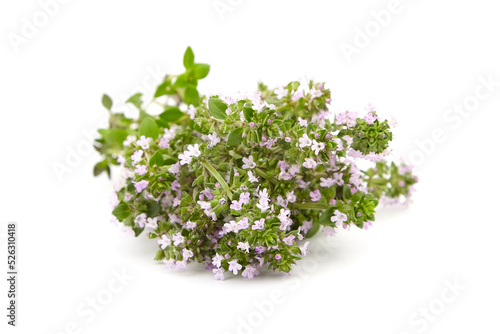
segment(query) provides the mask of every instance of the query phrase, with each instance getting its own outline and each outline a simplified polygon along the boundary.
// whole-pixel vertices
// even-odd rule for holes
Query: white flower
[[[169,167],[168,171],[173,174],[178,174],[180,171],[180,163],[178,162],[174,164]]]
[[[242,167],[244,169],[252,169],[256,167],[256,163],[255,163],[252,155],[251,155],[247,158],[243,157],[245,158],[242,159],[244,163]]]
[[[241,250],[246,251],[248,254],[249,252],[250,246],[248,242],[239,242],[237,248]]]
[[[249,171],[247,172],[248,176],[248,180],[253,183],[253,182],[257,182],[258,180],[258,178],[253,175],[252,171]]]
[[[220,268],[217,268],[212,270],[215,275],[214,274],[214,279],[217,280],[224,280],[224,269]]]
[[[303,164],[304,167],[309,168],[311,169],[316,168],[317,164],[313,159],[309,158],[305,158],[305,162]]]
[[[269,200],[269,195],[267,191],[267,188],[262,189],[264,190],[259,191],[259,195],[260,199],[264,199]]]
[[[186,261],[194,255],[192,251],[191,250],[183,249],[182,256],[183,254],[183,260]]]
[[[294,191],[290,191],[292,192],[287,193],[286,198],[288,202],[293,203],[296,201],[297,197],[298,196],[294,195]]]
[[[198,201],[196,202],[200,205],[201,209],[207,210],[205,209],[211,209],[211,204],[210,202],[202,201]]]
[[[196,157],[199,157],[201,155],[201,151],[199,149],[199,145],[197,144],[193,144],[195,145],[188,145],[187,150],[188,148],[189,155]],[[184,152],[185,154],[187,153],[185,152]]]
[[[338,210],[335,210],[334,214],[335,215],[330,218],[333,223],[339,224],[344,222],[348,219],[346,214],[342,213]]]
[[[149,149],[149,144],[152,140],[152,138],[146,138],[145,136],[141,136],[139,140],[137,140],[137,145],[141,146],[143,150],[144,149]]]
[[[189,106],[186,112],[187,112],[187,113],[190,117],[190,119],[194,120],[196,115],[196,109],[193,105],[189,105]]]
[[[138,226],[142,228],[145,227],[146,221],[147,221],[146,214],[144,213],[140,213],[134,220],[134,222],[138,224]]]
[[[263,213],[267,211],[267,209],[269,209],[268,199],[261,198],[259,201],[260,202],[256,205]]]
[[[253,267],[254,266],[247,265],[242,273],[242,276],[246,278],[251,279],[254,277],[259,275],[260,273],[257,268]]]
[[[284,86],[280,86],[274,90],[274,92],[277,96],[278,99],[282,99],[284,97],[288,95],[288,89],[285,89]]]
[[[321,97],[322,93],[322,91],[320,90],[318,90],[314,87],[312,87],[310,91],[311,97],[311,99],[318,97]]]
[[[299,125],[305,127],[308,125],[308,121],[305,119],[300,118],[302,117],[298,117]]]
[[[139,162],[142,158],[142,156],[144,152],[141,150],[137,150],[139,151],[135,151],[132,155],[131,158],[134,163],[135,163]]]
[[[315,139],[314,141],[313,139],[311,149],[316,153],[314,154],[318,155],[320,151],[324,149],[325,148],[325,144],[322,142],[317,142]]]
[[[154,217],[156,218],[147,218],[147,222],[146,227],[152,230],[153,230],[157,229],[158,225],[157,223],[158,217]]]
[[[185,225],[185,228],[189,230],[190,230],[194,229],[197,225],[197,224],[188,220]]]
[[[213,134],[209,134],[208,137],[208,138],[210,142],[208,146],[210,148],[214,147],[215,145],[219,143],[221,139],[219,138],[215,132]]]
[[[178,233],[173,236],[174,246],[177,246],[185,241],[184,235],[183,237],[179,231]]]
[[[137,137],[134,135],[128,135],[126,138],[126,139],[123,143],[124,146],[131,146],[129,145],[137,140]]]
[[[304,245],[299,247],[301,251],[302,256],[306,256],[306,254],[307,248],[310,242],[308,241],[304,243]]]
[[[311,146],[313,142],[312,141],[308,136],[307,134],[303,134],[303,136],[299,138],[299,143],[300,141],[299,147],[302,148],[307,146]]]
[[[160,244],[162,249],[164,249],[171,244],[171,240],[169,239],[167,235],[163,235],[162,234],[161,239],[158,240],[158,244]]]
[[[242,266],[243,265],[238,264],[237,260],[233,260],[228,262],[229,266],[228,270],[233,272],[234,275],[237,275],[239,270],[241,270]]]
[[[185,154],[179,154],[178,158],[180,159],[179,163],[182,165],[188,164],[191,163],[192,159],[193,158],[189,155]]]
[[[220,267],[221,266],[221,262],[224,258],[224,257],[217,253],[216,254],[212,259],[212,264],[217,267]]]
[[[330,178],[320,178],[321,181],[320,186],[323,187],[330,187],[334,185],[336,183],[334,179]]]

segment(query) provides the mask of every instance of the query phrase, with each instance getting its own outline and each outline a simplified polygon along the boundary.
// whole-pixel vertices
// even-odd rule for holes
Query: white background
[[[496,166],[500,95],[500,58],[498,9],[492,0],[457,1],[401,0],[399,10],[379,32],[372,13],[387,9],[390,1],[293,1],[221,0],[231,8],[219,16],[213,1],[70,1],[60,6],[48,22],[16,49],[10,41],[13,35],[22,36],[22,27],[42,10],[38,1],[3,0],[0,6],[1,38],[0,86],[1,90],[0,151],[1,268],[6,268],[6,223],[18,222],[19,244],[18,326],[7,333],[124,333],[145,332],[238,333],[319,333],[499,333],[499,228]],[[211,274],[195,264],[184,272],[169,271],[153,261],[156,242],[124,235],[111,223],[108,202],[111,184],[104,176],[92,178],[92,165],[99,160],[97,153],[82,154],[59,179],[53,168],[54,163],[66,164],[71,152],[89,144],[85,133],[92,133],[107,115],[99,100],[105,91],[121,107],[125,98],[153,83],[150,72],[181,73],[183,51],[190,44],[198,62],[212,64],[210,75],[199,84],[202,92],[230,92],[254,90],[258,79],[275,86],[305,75],[327,83],[332,92],[332,110],[362,110],[371,102],[382,116],[394,115],[398,120],[393,147],[396,153],[415,162],[420,181],[410,208],[380,208],[373,229],[342,231],[332,241],[318,235],[310,254],[290,277],[268,273],[250,281],[237,277],[215,282]],[[348,59],[341,50],[342,43],[354,44],[358,29],[372,28],[370,40]],[[95,296],[112,298],[93,318],[76,310]],[[124,270],[133,277],[121,291],[110,295],[106,290],[115,272]],[[2,334],[6,325],[7,285],[3,277],[0,285]],[[256,306],[280,293],[282,302],[263,314]],[[472,111],[463,117],[446,111],[466,101]],[[479,80],[490,77],[496,84],[489,93]],[[446,291],[448,281],[462,286],[457,295]],[[331,256],[317,247],[322,240],[330,243]],[[430,308],[431,322],[418,314]],[[437,142],[430,142],[433,132],[441,133]],[[487,98],[475,99],[476,88]],[[421,149],[416,142],[427,143]]]

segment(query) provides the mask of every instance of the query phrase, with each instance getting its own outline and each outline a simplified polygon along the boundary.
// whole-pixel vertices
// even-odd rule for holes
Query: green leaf
[[[208,74],[210,69],[210,65],[206,64],[195,64],[193,68],[194,74],[194,75],[196,78],[197,79],[201,79],[205,78]]]
[[[154,95],[155,98],[160,96],[167,95],[171,95],[175,93],[175,90],[172,88],[171,83],[170,81],[166,81],[158,86],[156,91]]]
[[[134,231],[136,237],[138,237],[144,230],[144,228],[137,227],[133,227],[133,231]]]
[[[165,165],[170,165],[175,164],[178,160],[174,158],[170,158],[172,157],[165,159],[163,163]]]
[[[152,167],[155,165],[157,166],[161,166],[162,165],[164,160],[162,155],[159,151],[155,151],[157,152],[150,158],[149,162],[149,166]]]
[[[122,129],[99,129],[98,131],[101,135],[106,145],[110,147],[117,147],[119,148],[123,147],[123,141],[127,138],[128,134],[126,130]]]
[[[103,105],[106,109],[111,110],[113,103],[111,99],[108,95],[104,94],[103,93],[102,99],[102,103]]]
[[[139,109],[141,109],[142,103],[142,93],[136,93],[127,100],[126,103],[130,103],[134,105]]]
[[[225,112],[228,107],[227,104],[220,99],[211,97],[209,100],[209,110],[212,116],[217,119],[226,120],[227,116]]]
[[[162,249],[158,250],[154,259],[156,261],[160,261],[165,258],[165,253]]]
[[[243,108],[243,112],[245,119],[249,122],[251,121],[254,113],[254,110],[249,106],[244,106]]]
[[[99,175],[103,172],[107,172],[109,178],[110,176],[110,168],[108,164],[107,160],[103,160],[95,165],[94,168],[93,172],[94,176],[98,176]]]
[[[187,88],[186,86],[184,98],[186,104],[191,104],[195,106],[198,106],[199,104],[199,94],[197,90],[194,86],[188,86]]]
[[[314,236],[319,230],[320,226],[320,224],[315,222],[313,225],[313,226],[308,232],[306,235],[306,238],[310,238]]]
[[[119,220],[123,220],[127,218],[131,213],[127,203],[121,202],[120,202],[111,213]]]
[[[332,223],[330,219],[332,217],[333,213],[336,208],[334,207],[330,207],[324,211],[320,217],[318,223],[320,225],[326,225],[324,226],[332,225]]]
[[[243,136],[243,127],[239,127],[231,132],[228,137],[227,145],[232,146],[236,146],[241,143],[243,139],[242,134]]]
[[[179,110],[179,108],[175,107],[167,107],[164,112],[158,116],[161,118],[161,119],[167,122],[174,122],[181,118],[181,117],[185,115],[184,113]]]
[[[139,128],[139,136],[143,136],[153,138],[153,141],[157,139],[159,135],[159,129],[154,119],[150,117],[145,117],[142,121]]]
[[[183,88],[188,86],[188,78],[186,73],[183,73],[177,77],[173,85],[173,88]]]
[[[159,216],[161,211],[161,205],[156,202],[152,201],[151,202],[147,202],[147,216],[150,217],[154,217],[152,218]]]
[[[185,68],[188,69],[192,68],[194,64],[194,54],[191,48],[192,47],[188,47],[185,52],[183,61],[184,65]]]

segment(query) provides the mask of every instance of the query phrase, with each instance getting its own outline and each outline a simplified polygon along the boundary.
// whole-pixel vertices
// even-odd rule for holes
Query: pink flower
[[[283,239],[284,243],[290,246],[293,244],[293,239],[294,241],[295,237],[294,235],[291,235]]]
[[[335,223],[338,224],[342,223],[347,221],[347,215],[343,213],[342,214],[339,210],[335,210],[334,212],[334,216],[331,217],[330,220]]]
[[[220,268],[217,268],[212,270],[215,275],[214,274],[214,279],[217,280],[224,280],[224,269]]]
[[[147,166],[145,165],[137,165],[135,169],[135,173],[140,174],[138,175],[143,175],[147,173]]]
[[[161,239],[158,240],[158,244],[160,244],[161,249],[164,249],[171,244],[171,240],[169,239],[167,235],[163,235],[162,234]]]
[[[256,230],[259,229],[259,230],[264,228],[265,219],[263,218],[262,218],[259,220],[254,222],[254,224],[252,226],[252,230]]]
[[[228,262],[229,266],[228,270],[233,272],[234,275],[237,275],[239,270],[241,270],[242,266],[242,265],[237,262],[237,260],[233,260]]]
[[[134,183],[135,188],[137,193],[139,193],[141,192],[148,186],[149,182],[145,180],[144,180]]]
[[[274,92],[277,96],[278,99],[282,99],[284,97],[288,95],[288,90],[283,87],[285,86],[280,86],[274,90]]]
[[[319,190],[314,190],[316,191],[310,192],[311,201],[315,202],[320,200],[322,196],[321,195],[321,194]]]

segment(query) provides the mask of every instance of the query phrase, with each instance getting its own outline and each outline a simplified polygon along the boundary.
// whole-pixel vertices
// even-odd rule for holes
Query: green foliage
[[[375,219],[375,211],[380,202],[391,204],[408,199],[417,180],[408,165],[384,161],[392,135],[389,123],[374,112],[375,120],[369,123],[366,119],[348,114],[337,115],[336,121],[330,121],[327,112],[331,94],[324,83],[294,81],[276,89],[259,82],[258,94],[250,98],[201,95],[198,89],[198,81],[207,76],[211,66],[195,62],[193,50],[188,47],[183,57],[184,73],[166,76],[157,88],[152,101],[144,104],[142,93],[133,94],[126,102],[133,104],[139,112],[135,119],[111,111],[113,103],[106,94],[101,102],[110,112],[109,128],[100,130],[94,147],[103,157],[94,167],[94,175],[112,172],[119,164],[125,179],[117,193],[113,215],[136,236],[145,234],[161,247],[156,254],[155,260],[182,267],[186,262],[214,263],[222,271],[234,270],[235,263],[243,267],[237,270],[249,277],[256,274],[257,268],[289,272],[297,261],[307,252],[302,239],[310,238],[322,230],[327,233],[339,228],[337,222],[366,229]],[[373,167],[361,171],[355,164],[358,159],[378,161]],[[150,105],[159,106],[163,112],[148,113]],[[147,146],[141,136],[152,138]],[[352,158],[353,151],[359,158]]]

